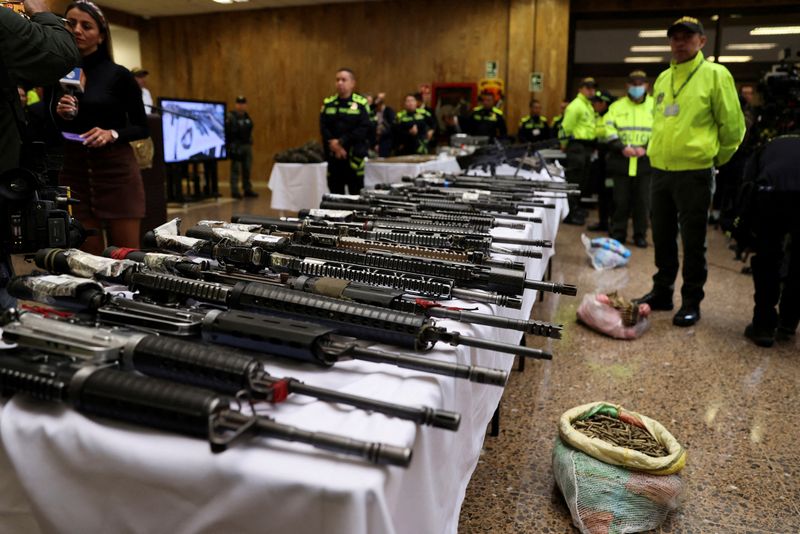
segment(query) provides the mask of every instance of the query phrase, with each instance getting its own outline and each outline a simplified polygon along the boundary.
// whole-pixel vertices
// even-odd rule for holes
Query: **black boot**
[[[673,303],[672,296],[664,292],[660,292],[655,289],[635,301],[637,304],[648,304],[653,311],[668,311],[672,310],[674,306]]]
[[[683,303],[673,318],[673,325],[684,327],[693,326],[701,317],[699,304],[687,303]]]

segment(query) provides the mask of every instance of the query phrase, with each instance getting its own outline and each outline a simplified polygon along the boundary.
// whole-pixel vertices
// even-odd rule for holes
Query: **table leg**
[[[490,424],[490,430],[489,435],[492,437],[498,437],[500,429],[500,406],[499,404],[493,415]]]

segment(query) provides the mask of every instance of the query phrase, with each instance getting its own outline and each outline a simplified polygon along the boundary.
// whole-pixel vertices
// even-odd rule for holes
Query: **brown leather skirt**
[[[119,143],[93,149],[74,142],[67,142],[64,151],[64,163],[59,179],[60,185],[71,187],[73,197],[81,202],[73,207],[73,216],[80,221],[82,216],[100,219],[120,219],[143,218],[145,213],[145,197],[143,183],[138,164],[131,146],[127,143]]]

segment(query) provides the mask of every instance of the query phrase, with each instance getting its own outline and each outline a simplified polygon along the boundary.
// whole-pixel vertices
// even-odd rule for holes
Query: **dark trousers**
[[[568,145],[566,151],[566,158],[565,175],[567,182],[577,184],[582,192],[586,193],[589,189],[589,181],[590,161],[593,150],[588,144],[575,141],[571,141]],[[571,214],[575,213],[579,206],[580,200],[578,196],[569,196],[568,201]]]
[[[328,163],[327,177],[328,185],[330,192],[334,194],[345,194],[345,185],[348,189],[348,194],[358,194],[364,185],[364,158],[352,156],[346,159],[338,159],[331,156],[327,159]]]
[[[650,189],[651,179],[650,172],[643,172],[634,177],[628,176],[613,176],[613,209],[611,229],[611,237],[624,243],[627,238],[628,219],[633,218],[633,238],[645,238],[648,226],[648,222],[650,202]]]
[[[12,276],[12,266],[10,257],[2,251],[0,249],[0,310],[6,310],[16,306],[16,299],[15,299],[9,295],[6,288]]]
[[[796,330],[800,316],[800,213],[797,209],[800,205],[800,192],[780,192],[766,193],[758,193],[755,226],[756,238],[754,246],[755,255],[752,259],[753,278],[755,287],[753,324],[758,327],[772,329],[780,325],[792,331]],[[781,291],[781,280],[780,271],[784,256],[783,246],[787,235],[791,236],[791,249],[787,275]],[[779,304],[779,312],[774,308]]]
[[[683,281],[681,292],[684,304],[699,304],[704,296],[703,287],[706,281],[708,272],[706,258],[706,236],[713,181],[713,168],[699,170],[683,171],[665,171],[657,169],[652,169],[651,204],[652,228],[657,272],[653,277],[654,291],[672,296],[679,266],[678,246],[677,237],[680,232],[684,258],[682,271]]]
[[[245,191],[252,191],[252,185],[250,179],[253,155],[252,150],[252,145],[238,145],[232,149],[231,160],[231,173],[230,177],[231,189],[232,194],[236,194],[239,190],[239,179],[241,172],[242,185]]]

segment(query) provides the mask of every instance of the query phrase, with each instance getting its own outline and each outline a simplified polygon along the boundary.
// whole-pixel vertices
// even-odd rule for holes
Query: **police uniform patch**
[[[662,92],[657,95],[656,103],[659,105],[663,102],[665,96],[666,95]]]

